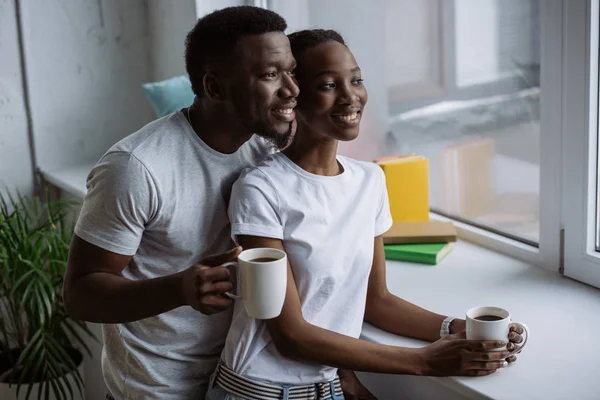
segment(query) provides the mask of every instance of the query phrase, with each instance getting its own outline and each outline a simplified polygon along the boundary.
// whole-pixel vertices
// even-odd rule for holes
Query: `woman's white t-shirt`
[[[282,153],[270,156],[258,166],[244,171],[233,187],[229,208],[229,215],[232,226],[232,235],[248,235],[282,239],[295,279],[305,320],[318,327],[356,338],[360,336],[364,315],[368,281],[373,259],[374,239],[388,230],[392,223],[383,171],[376,164],[358,161],[342,156],[337,157],[344,171],[336,176],[322,176],[309,173],[295,164]],[[276,348],[264,322],[248,316],[241,302],[236,302],[233,319],[223,354],[225,364],[239,374],[255,380],[293,385],[312,383],[334,379],[338,369],[327,366],[298,361],[283,357]]]

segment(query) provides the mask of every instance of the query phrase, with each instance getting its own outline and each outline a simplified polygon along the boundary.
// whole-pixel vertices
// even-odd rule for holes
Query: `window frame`
[[[453,221],[457,229],[460,238],[484,247],[513,257],[551,271],[559,271],[562,264],[562,200],[561,196],[563,121],[562,109],[563,105],[563,37],[565,33],[563,26],[565,14],[565,5],[562,0],[545,0],[540,2],[540,38],[541,42],[540,57],[540,84],[543,94],[540,99],[540,225],[539,246],[533,246],[509,238],[469,224],[457,221],[435,213],[431,213],[432,218]]]
[[[598,153],[598,68],[599,22],[599,0],[588,0],[577,2],[565,2],[565,47],[567,51],[564,58],[565,73],[564,92],[563,158],[564,162],[563,176],[564,228],[565,245],[564,250],[564,275],[600,288],[600,253],[596,251],[596,208]],[[580,99],[585,99],[582,107]]]

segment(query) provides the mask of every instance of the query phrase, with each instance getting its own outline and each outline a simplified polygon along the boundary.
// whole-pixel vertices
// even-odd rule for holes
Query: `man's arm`
[[[440,331],[443,321],[446,317],[424,309],[395,296],[388,291],[386,281],[386,269],[385,256],[382,236],[377,236],[374,241],[374,257],[369,282],[365,315],[365,320],[375,326],[389,332],[403,336],[434,342],[440,338]],[[451,324],[451,333],[462,332],[465,328],[465,320],[456,319]]]
[[[486,375],[496,370],[502,362],[499,357],[506,354],[492,355],[484,351],[503,345],[496,341],[443,340],[425,348],[404,348],[373,343],[347,336],[312,325],[303,318],[300,301],[292,271],[288,263],[288,282],[285,302],[281,314],[276,318],[266,321],[268,329],[279,352],[286,357],[346,369],[386,373],[445,376],[450,375]],[[281,240],[261,237],[239,235],[238,240],[244,248],[270,247],[284,250]]]
[[[211,257],[181,272],[153,279],[135,281],[124,278],[121,273],[131,260],[131,256],[116,254],[89,243],[74,234],[70,247],[64,285],[64,299],[68,314],[73,318],[100,323],[126,323],[154,316],[188,304],[207,315],[231,307],[231,300],[220,295],[232,289],[227,268],[217,266],[228,261],[235,259],[241,250],[237,248],[225,253]]]

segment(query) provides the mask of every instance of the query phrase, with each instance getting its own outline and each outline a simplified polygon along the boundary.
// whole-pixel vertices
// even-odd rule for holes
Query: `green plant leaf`
[[[52,200],[48,192],[43,203],[38,197],[23,196],[18,191],[15,197],[9,192],[4,194],[0,191],[0,298],[7,300],[3,302],[5,311],[0,317],[0,341],[17,343],[21,352],[14,362],[22,366],[18,389],[27,382],[20,382],[33,377],[40,379],[40,397],[52,393],[61,399],[73,393],[73,382],[61,374],[60,364],[72,368],[73,361],[65,349],[73,347],[72,343],[77,343],[89,353],[89,349],[84,338],[88,336],[97,340],[82,321],[71,320],[66,313],[61,293],[71,237],[73,232],[72,218],[73,203]],[[75,383],[82,394],[83,379],[75,368]],[[32,385],[28,385],[26,398],[30,398]]]

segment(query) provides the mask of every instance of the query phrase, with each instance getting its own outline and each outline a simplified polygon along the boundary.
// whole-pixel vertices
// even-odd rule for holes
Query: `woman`
[[[339,382],[336,376],[337,368],[389,373],[424,375],[486,375],[504,366],[508,352],[484,352],[500,345],[497,341],[474,342],[450,336],[440,340],[440,329],[445,317],[422,309],[387,292],[382,234],[392,225],[383,171],[376,164],[357,161],[337,155],[338,142],[356,139],[367,98],[360,69],[340,35],[333,31],[309,30],[289,35],[292,50],[298,63],[296,75],[300,88],[297,109],[297,134],[292,144],[285,150],[268,158],[257,168],[244,171],[233,188],[229,211],[233,235],[243,248],[270,247],[285,250],[288,255],[288,285],[285,303],[279,317],[265,321],[251,320],[240,303],[236,305],[221,364],[213,376],[207,399],[232,399],[343,398]],[[394,333],[436,342],[419,350],[375,344],[358,339],[364,318],[373,325]],[[454,320],[449,330],[456,332],[464,330],[464,321]]]

